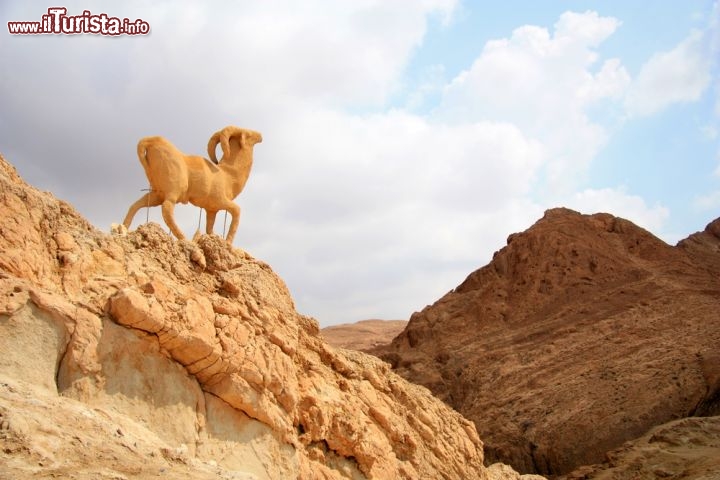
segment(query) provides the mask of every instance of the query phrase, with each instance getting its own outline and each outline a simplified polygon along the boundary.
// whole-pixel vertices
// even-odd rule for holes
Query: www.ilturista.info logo
[[[141,19],[131,21],[127,18],[122,19],[110,16],[105,13],[93,14],[88,10],[84,10],[81,15],[71,16],[67,15],[67,7],[52,7],[47,9],[47,14],[43,15],[41,21],[19,21],[7,22],[9,34],[21,34],[25,35],[42,34],[94,34],[115,36],[120,35],[147,35],[150,31],[150,25]]]

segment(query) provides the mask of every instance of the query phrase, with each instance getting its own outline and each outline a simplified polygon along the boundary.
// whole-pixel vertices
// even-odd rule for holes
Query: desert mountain
[[[266,264],[212,236],[201,236],[196,242],[176,241],[155,224],[144,225],[126,236],[110,236],[95,229],[68,204],[25,184],[10,164],[0,157],[0,462],[0,478],[97,478],[350,479],[455,479],[518,478],[518,474],[502,464],[484,468],[482,444],[473,425],[422,388],[406,382],[375,357],[331,347],[319,337],[317,321],[297,313],[285,284]]]
[[[412,317],[407,327],[382,354],[403,377],[426,387],[473,422],[485,442],[487,460],[508,463],[520,472],[566,473],[579,466],[603,462],[604,454],[662,424],[682,417],[720,415],[720,219],[673,247],[628,221],[606,214],[584,215],[565,209],[552,209],[527,231],[512,235],[488,265],[470,274],[460,286]]]
[[[384,346],[390,343],[394,337],[401,333],[408,323],[404,320],[382,320],[373,319],[369,320],[364,320],[349,324],[332,325],[321,329],[321,335],[331,346],[362,351],[365,351]]]

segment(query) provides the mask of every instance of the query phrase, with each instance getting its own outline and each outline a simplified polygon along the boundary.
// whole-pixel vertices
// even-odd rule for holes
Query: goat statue
[[[185,238],[175,222],[173,213],[176,203],[190,203],[207,211],[206,234],[212,234],[217,211],[224,210],[230,212],[232,219],[226,239],[231,245],[239,224],[240,207],[233,201],[243,189],[249,176],[253,161],[253,146],[263,141],[260,132],[229,126],[213,134],[208,143],[208,153],[213,163],[200,156],[185,155],[166,139],[160,136],[146,137],[140,140],[137,147],[137,153],[150,185],[150,191],[131,205],[122,225],[128,228],[139,208],[161,205],[163,219],[174,235],[179,239]],[[224,155],[218,163],[215,152],[219,142]]]

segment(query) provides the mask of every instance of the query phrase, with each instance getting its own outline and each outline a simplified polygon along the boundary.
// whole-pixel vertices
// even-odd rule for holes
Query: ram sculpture
[[[150,191],[131,205],[123,222],[124,228],[128,230],[136,213],[140,208],[161,205],[163,219],[174,235],[179,239],[185,238],[174,219],[174,208],[177,203],[190,203],[207,211],[206,233],[212,234],[217,211],[224,210],[230,212],[232,219],[226,239],[228,243],[232,243],[239,224],[240,208],[233,200],[241,193],[248,179],[253,161],[253,149],[255,144],[262,142],[262,135],[258,132],[233,126],[228,126],[212,135],[208,144],[208,153],[213,163],[200,156],[186,155],[180,151],[169,141],[161,136],[145,137],[138,142],[137,154],[150,185]],[[218,162],[215,152],[219,142],[224,156]]]

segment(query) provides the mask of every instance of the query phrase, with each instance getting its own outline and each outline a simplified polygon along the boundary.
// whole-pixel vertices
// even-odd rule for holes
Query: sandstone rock
[[[148,425],[134,419],[117,410],[116,406],[96,403],[92,406],[65,396],[59,396],[50,390],[0,373],[0,478],[6,479],[69,478],[81,480],[148,478],[161,478],[171,480],[257,480],[268,476],[259,476],[243,469],[221,467],[211,456],[189,456],[188,446],[166,442]]]
[[[0,333],[0,429],[0,476],[14,478],[73,475],[77,478],[145,478],[163,474],[163,478],[452,479],[487,479],[481,442],[473,425],[422,388],[404,381],[377,358],[328,346],[319,336],[317,322],[296,312],[286,285],[268,266],[214,236],[200,236],[196,243],[174,240],[154,224],[143,225],[125,236],[109,236],[94,229],[68,205],[23,183],[10,165],[0,158]]]
[[[628,221],[607,214],[583,215],[564,209],[553,209],[524,233],[511,235],[505,248],[495,253],[492,262],[468,276],[460,286],[411,318],[407,327],[382,354],[404,378],[422,384],[474,422],[485,443],[487,460],[508,463],[521,472],[566,473],[581,465],[598,463],[607,452],[671,419],[693,415],[718,415],[720,386],[717,353],[720,335],[720,220],[713,221],[707,229],[672,247]]]
[[[583,467],[557,480],[580,480],[584,479],[607,480],[648,480],[662,478],[670,478],[688,480],[706,480],[717,478],[720,469],[720,416],[703,418],[694,417],[677,420],[654,428],[640,438],[625,444],[614,451],[608,452],[603,463]]]
[[[26,294],[23,297],[26,302],[23,306],[16,305],[11,314],[0,313],[0,373],[11,374],[56,392],[56,374],[61,359],[70,341],[72,330],[71,319],[67,316],[67,324],[53,312],[41,309],[30,301],[30,295]],[[21,288],[8,288],[10,282],[0,279],[0,286],[8,296],[14,297],[24,293]],[[26,333],[32,331],[32,336]]]

